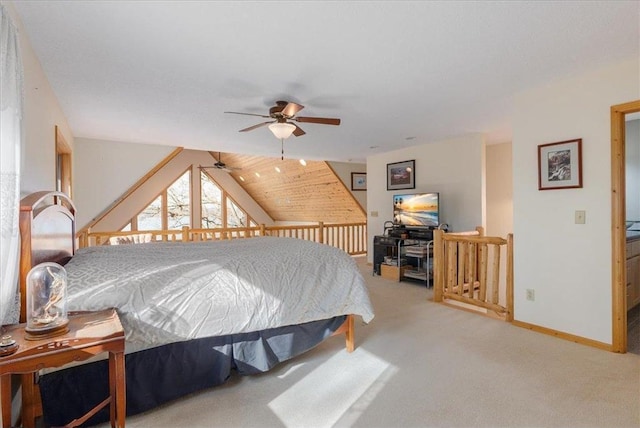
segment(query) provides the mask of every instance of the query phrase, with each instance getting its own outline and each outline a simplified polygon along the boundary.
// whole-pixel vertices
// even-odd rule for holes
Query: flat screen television
[[[409,228],[437,228],[439,224],[439,193],[414,193],[412,194],[399,194],[393,196],[393,224],[400,225]]]

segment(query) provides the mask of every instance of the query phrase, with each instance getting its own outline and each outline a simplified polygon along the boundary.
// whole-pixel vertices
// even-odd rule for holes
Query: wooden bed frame
[[[54,191],[39,191],[24,197],[21,201],[19,222],[21,238],[20,271],[20,322],[26,322],[26,277],[32,267],[43,262],[54,262],[65,265],[75,253],[76,243],[75,206],[66,194]],[[42,415],[42,410],[38,389],[33,375],[23,375],[23,403],[34,407],[31,414]],[[332,335],[345,334],[347,351],[351,352],[355,349],[354,326],[354,316],[348,314],[345,321]]]

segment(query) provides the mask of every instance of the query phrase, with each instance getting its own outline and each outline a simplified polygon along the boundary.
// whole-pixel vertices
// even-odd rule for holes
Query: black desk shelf
[[[422,281],[427,286],[429,286],[433,271],[431,266],[432,260],[433,241],[432,237],[424,238],[408,237],[404,238],[385,235],[374,236],[374,247],[373,270],[373,275],[380,275],[390,278],[382,274],[383,266],[397,267],[397,276],[399,282],[405,279]]]

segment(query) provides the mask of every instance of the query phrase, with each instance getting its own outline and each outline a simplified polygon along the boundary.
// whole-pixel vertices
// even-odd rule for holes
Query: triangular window
[[[201,205],[202,209],[201,220],[201,228],[218,228],[223,227],[222,203],[223,197],[223,191],[208,175],[201,171]]]
[[[187,171],[170,186],[166,189],[167,201],[167,229],[171,230],[176,229],[182,229],[182,226],[191,226],[190,204],[191,172]]]
[[[257,226],[257,224],[208,174],[202,171],[199,175],[191,174],[190,168],[168,187],[124,227],[121,231],[179,229],[184,226],[207,229],[212,228]],[[192,178],[200,178],[200,198],[195,198],[191,201],[193,187]],[[200,225],[194,219],[194,214],[200,212]]]

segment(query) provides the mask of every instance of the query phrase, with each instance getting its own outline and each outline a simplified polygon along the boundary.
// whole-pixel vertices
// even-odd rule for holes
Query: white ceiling
[[[306,106],[298,115],[342,118],[341,126],[299,124],[308,134],[284,141],[287,157],[349,161],[362,161],[371,154],[478,132],[486,134],[488,143],[511,141],[510,119],[514,93],[618,61],[640,56],[640,1],[455,2],[347,1],[220,1],[14,1],[30,40],[56,94],[75,137],[158,144],[256,155],[279,156],[280,144],[265,126],[245,134],[237,131],[266,120],[258,117],[224,114],[225,110],[263,114],[279,98]]]

